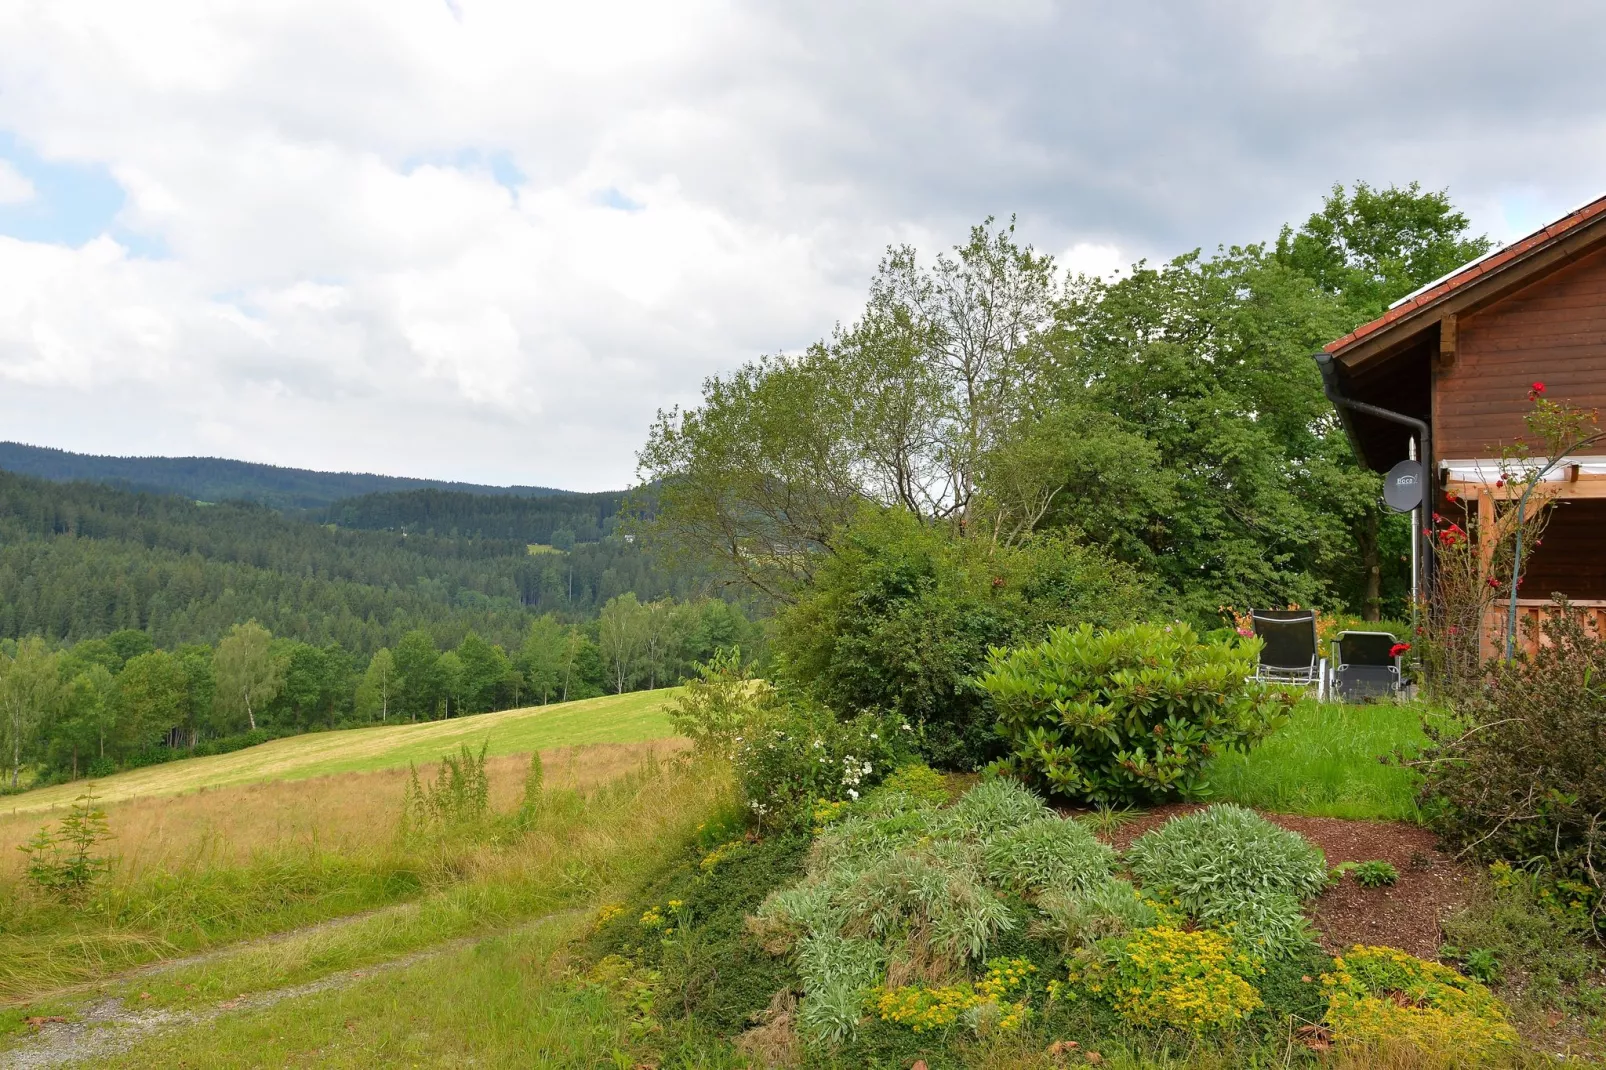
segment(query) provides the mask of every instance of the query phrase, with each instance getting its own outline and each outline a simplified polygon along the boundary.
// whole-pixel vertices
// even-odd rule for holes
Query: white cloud
[[[32,200],[37,194],[32,182],[17,170],[15,166],[8,161],[0,159],[0,205],[20,204]]]
[[[0,420],[6,437],[107,452],[210,452],[298,465],[591,488],[623,485],[654,409],[694,397],[700,378],[762,352],[800,347],[854,313],[881,250],[892,241],[947,246],[983,215],[1020,212],[1020,234],[1074,269],[1107,276],[1130,260],[1273,235],[1279,223],[1309,211],[1334,179],[1447,183],[1483,226],[1505,237],[1512,189],[1540,216],[1604,184],[1603,104],[1568,80],[1599,52],[1601,25],[1564,9],[1543,18],[1485,0],[1460,5],[1454,21],[1374,0],[1287,5],[1251,0],[1188,10],[1157,0],[1122,5],[952,2],[918,7],[832,2],[758,7],[720,2],[537,4],[516,0],[231,0],[0,5],[0,132],[48,163],[104,167],[127,195],[111,234],[79,247],[0,238]],[[0,164],[0,200],[49,206],[55,191]],[[1458,58],[1494,48],[1515,66],[1495,78]]]

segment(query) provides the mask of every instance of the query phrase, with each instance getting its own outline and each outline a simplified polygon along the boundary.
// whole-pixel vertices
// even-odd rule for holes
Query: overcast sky
[[[655,409],[695,398],[700,379],[764,352],[797,349],[853,315],[884,246],[909,240],[928,252],[954,243],[982,216],[1019,214],[1021,235],[1078,269],[1099,271],[1204,245],[1264,239],[1313,210],[1335,180],[1444,186],[1490,236],[1509,241],[1606,188],[1606,22],[1597,3],[1498,0],[983,2],[612,3],[467,0],[0,0],[0,437],[92,453],[218,455],[296,466],[593,490],[625,486]]]

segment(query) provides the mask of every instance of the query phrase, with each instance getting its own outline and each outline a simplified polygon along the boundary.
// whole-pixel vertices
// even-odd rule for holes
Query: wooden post
[[[1478,492],[1478,530],[1477,535],[1480,560],[1480,583],[1492,577],[1492,566],[1496,543],[1496,505],[1492,489],[1485,485]],[[1479,659],[1487,659],[1498,646],[1501,634],[1500,629],[1494,622],[1500,619],[1497,614],[1486,611],[1479,632]]]

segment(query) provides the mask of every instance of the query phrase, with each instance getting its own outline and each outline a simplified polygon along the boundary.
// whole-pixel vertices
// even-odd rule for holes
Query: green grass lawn
[[[1347,818],[1417,820],[1418,810],[1415,798],[1417,778],[1413,771],[1379,761],[1398,747],[1415,748],[1425,740],[1420,725],[1421,707],[1389,704],[1350,705],[1304,702],[1296,707],[1289,724],[1245,754],[1230,754],[1217,759],[1207,773],[1217,799],[1233,801],[1268,811]]]
[[[198,789],[271,780],[296,780],[336,773],[369,771],[435,761],[464,742],[476,749],[488,742],[489,756],[523,753],[536,749],[610,742],[631,743],[672,736],[664,706],[678,689],[658,689],[552,705],[503,711],[441,721],[313,733],[278,740],[225,755],[182,760],[119,774],[96,781],[96,794],[106,803],[136,796],[169,795]],[[0,813],[43,810],[68,804],[85,790],[83,781],[51,787],[0,800]]]

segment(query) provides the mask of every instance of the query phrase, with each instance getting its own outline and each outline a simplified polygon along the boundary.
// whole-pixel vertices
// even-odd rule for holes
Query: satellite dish
[[[1421,505],[1424,494],[1422,465],[1419,461],[1407,459],[1399,462],[1386,474],[1384,481],[1384,501],[1389,508],[1397,512],[1409,512]]]

